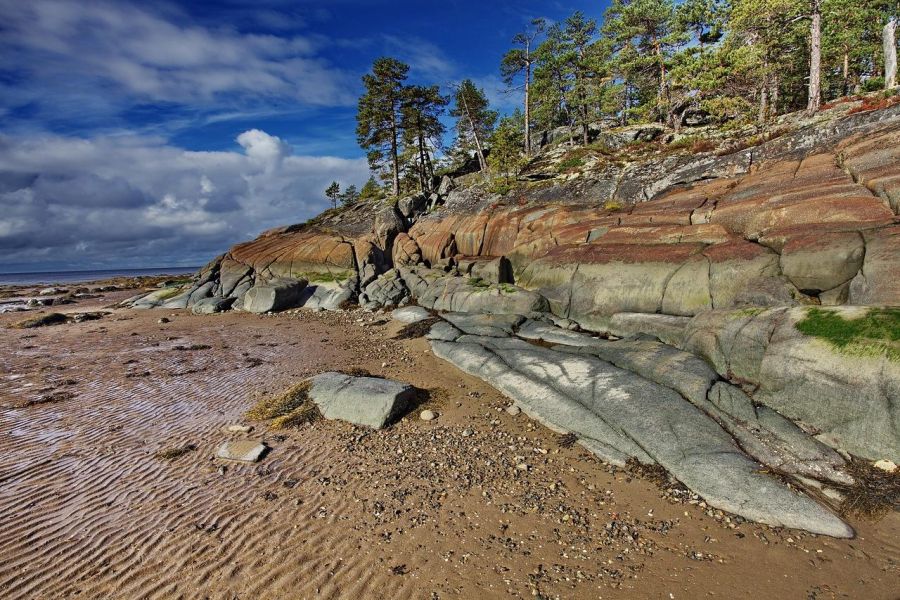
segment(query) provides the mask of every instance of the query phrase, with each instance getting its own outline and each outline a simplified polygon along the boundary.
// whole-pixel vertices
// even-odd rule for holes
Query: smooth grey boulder
[[[351,423],[376,429],[381,429],[387,425],[403,411],[414,398],[416,391],[412,386],[397,381],[368,377],[356,377],[336,372],[326,372],[309,379],[310,387],[308,393],[309,397],[317,406],[326,419],[340,419]]]
[[[227,311],[236,299],[232,298],[210,297],[212,298],[203,298],[195,302],[192,307],[192,313],[197,315],[208,314],[212,314]]]
[[[425,337],[429,340],[454,341],[463,335],[461,331],[446,321],[439,321],[433,325]]]
[[[363,287],[363,294],[367,300],[375,303],[381,306],[390,306],[399,304],[401,301],[409,297],[410,293],[401,277],[398,270],[392,269],[381,275]]]
[[[589,346],[601,340],[586,334],[572,331],[539,321],[529,319],[519,326],[517,334],[520,338],[543,341],[548,343],[565,345],[575,347]]]
[[[299,299],[297,305],[305,308],[316,309],[322,309],[332,311],[340,309],[344,303],[350,301],[353,297],[353,291],[348,287],[340,286],[318,285],[312,285],[307,287],[302,291]]]
[[[418,282],[410,285],[410,278],[403,276],[410,290],[420,305],[440,311],[504,314],[529,314],[533,312],[549,312],[549,305],[546,299],[538,293],[508,284],[490,285],[467,277],[441,276],[434,278],[429,272],[428,279],[423,280],[427,287],[421,291]]]
[[[258,314],[274,311],[278,311],[296,307],[302,303],[303,293],[307,285],[307,281],[303,279],[291,280],[287,279],[271,280],[265,284],[258,284],[249,289],[243,296],[243,310]]]
[[[679,346],[686,327],[690,321],[689,317],[658,314],[630,313],[616,313],[610,319],[608,332],[618,337],[629,337],[643,334],[652,335],[664,343],[674,346]]]
[[[523,315],[503,314],[485,314],[451,313],[447,312],[440,315],[444,319],[451,323],[457,328],[468,334],[473,335],[495,337],[505,337],[513,333],[515,327],[526,320]]]
[[[394,310],[391,314],[392,318],[402,323],[411,324],[426,320],[432,318],[431,312],[419,306],[410,306]]]

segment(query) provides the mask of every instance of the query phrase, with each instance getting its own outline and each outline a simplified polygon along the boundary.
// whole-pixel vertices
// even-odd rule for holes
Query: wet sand
[[[877,523],[850,518],[859,535],[848,542],[740,522],[628,471],[607,466],[578,446],[562,444],[559,436],[525,417],[504,412],[510,401],[491,388],[431,356],[425,340],[393,341],[397,326],[386,317],[362,312],[194,316],[184,311],[116,311],[98,320],[17,331],[5,327],[34,313],[0,314],[0,598],[844,598],[895,599],[900,597],[900,516],[894,512]],[[429,392],[424,405],[440,414],[435,422],[420,421],[417,408],[389,429],[373,433],[338,422],[319,422],[288,431],[268,431],[258,422],[249,434],[226,433],[226,425],[246,422],[242,415],[256,400],[319,371],[355,368],[406,381]],[[273,449],[258,465],[227,464],[212,457],[219,443],[241,437],[263,440]],[[133,292],[118,292],[59,308],[65,312],[97,310]],[[196,448],[173,461],[156,457],[156,452],[190,444]]]

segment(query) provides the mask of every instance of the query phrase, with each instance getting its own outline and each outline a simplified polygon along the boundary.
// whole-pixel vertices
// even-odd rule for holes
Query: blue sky
[[[361,89],[360,78],[376,56],[392,55],[411,64],[411,81],[444,85],[468,76],[483,86],[497,108],[509,112],[520,98],[503,92],[497,65],[513,34],[534,16],[561,20],[577,9],[599,19],[604,7],[602,2],[489,1],[393,2],[374,0],[289,0],[161,2],[42,0],[0,0],[0,271],[182,265],[196,265],[267,228],[304,220],[326,207],[321,190],[332,180],[359,184],[368,176],[363,154],[355,142],[355,103]]]

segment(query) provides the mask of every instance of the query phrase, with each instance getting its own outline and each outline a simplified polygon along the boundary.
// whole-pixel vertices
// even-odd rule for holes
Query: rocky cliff
[[[659,131],[634,128],[603,133],[604,139],[585,148],[551,147],[530,163],[517,185],[502,195],[490,192],[475,176],[445,177],[435,194],[329,212],[307,224],[270,231],[217,257],[184,289],[159,291],[133,301],[136,307],[192,308],[196,312],[243,309],[261,312],[296,306],[336,309],[354,301],[368,310],[414,302],[438,312],[514,315],[508,328],[437,333],[434,351],[469,372],[486,379],[552,425],[579,434],[584,444],[606,460],[657,462],[719,506],[758,520],[840,535],[848,532],[790,496],[780,499],[775,513],[746,509],[748,498],[774,485],[749,475],[760,462],[805,480],[844,481],[842,457],[829,448],[869,459],[900,460],[900,313],[900,265],[900,106],[878,111],[831,110],[813,120],[794,119],[771,133],[737,143],[720,142],[715,152],[696,152]],[[728,478],[734,488],[710,486],[697,470]],[[561,348],[545,351],[522,339],[557,343]],[[701,447],[681,448],[694,427]],[[684,366],[698,377],[685,389]],[[532,393],[543,385],[556,396]],[[533,335],[520,334],[526,318]],[[575,424],[595,422],[589,432]]]

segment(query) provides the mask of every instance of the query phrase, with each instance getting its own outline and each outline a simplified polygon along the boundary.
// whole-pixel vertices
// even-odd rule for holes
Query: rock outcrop
[[[502,197],[465,177],[444,177],[435,192],[330,212],[306,224],[271,230],[211,261],[190,285],[153,291],[129,302],[136,308],[189,308],[201,315],[229,309],[267,312],[302,306],[333,310],[354,302],[368,310],[418,303],[422,308],[396,314],[411,321],[437,310],[445,315],[428,333],[436,354],[503,391],[529,413],[557,429],[577,433],[582,444],[603,459],[620,465],[629,459],[659,464],[714,505],[762,522],[840,536],[852,535],[846,525],[815,501],[758,472],[761,465],[792,476],[839,484],[848,483],[839,451],[872,460],[900,461],[900,329],[894,320],[879,339],[853,340],[861,323],[883,307],[900,307],[900,106],[862,114],[824,113],[813,121],[785,120],[795,129],[756,145],[710,155],[668,151],[660,140],[657,152],[633,156],[629,139],[665,139],[658,128],[596,133],[622,152],[622,161],[593,155],[580,174],[557,170],[569,147],[548,148],[525,168],[522,185]],[[837,339],[802,332],[812,307],[849,326]]]
[[[703,361],[693,355],[659,343],[636,341],[609,342],[510,315],[465,316],[448,314],[443,316],[454,326],[456,337],[445,329],[431,343],[435,354],[470,374],[484,380],[514,400],[528,414],[558,430],[577,434],[580,443],[604,460],[622,465],[631,458],[647,464],[657,463],[714,506],[765,524],[798,528],[837,537],[852,537],[852,529],[814,499],[784,487],[777,479],[763,473],[761,465],[804,476],[846,484],[851,479],[840,470],[844,460],[831,449],[809,436],[775,411],[756,408],[740,389],[721,381]],[[523,338],[567,342],[550,348],[529,344]],[[519,324],[518,335],[511,333]]]

